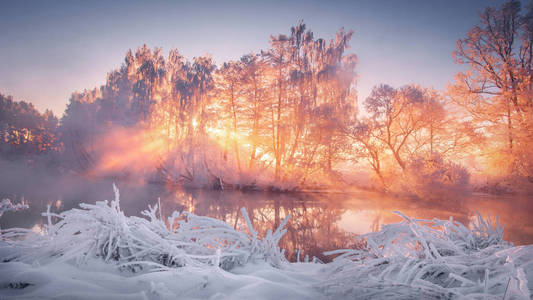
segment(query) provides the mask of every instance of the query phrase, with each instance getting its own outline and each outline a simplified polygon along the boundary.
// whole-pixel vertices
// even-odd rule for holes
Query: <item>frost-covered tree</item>
[[[492,153],[493,158],[503,157],[512,172],[520,172],[526,170],[531,163],[525,157],[524,152],[531,148],[532,134],[533,99],[532,95],[533,79],[533,7],[531,4],[523,11],[519,0],[508,0],[498,8],[489,7],[480,14],[480,23],[472,28],[464,39],[458,41],[454,56],[457,63],[464,64],[470,67],[464,72],[458,73],[455,79],[455,83],[449,87],[451,98],[468,112],[477,127],[481,128],[489,136],[491,140],[499,144],[496,148],[497,153]],[[525,175],[529,176],[533,175],[530,171],[524,171]]]
[[[315,39],[312,32],[301,21],[286,35],[271,36],[270,48],[260,53],[249,53],[237,61],[221,63],[219,67],[207,56],[187,60],[175,48],[165,57],[160,49],[151,49],[144,45],[134,51],[128,51],[121,67],[110,72],[105,86],[73,94],[61,123],[66,149],[66,158],[80,170],[88,171],[96,165],[98,170],[107,161],[123,160],[127,157],[137,158],[136,149],[155,148],[153,157],[159,157],[155,166],[145,166],[172,178],[189,182],[216,181],[218,186],[247,177],[254,183],[259,176],[267,182],[289,186],[303,183],[313,174],[335,174],[335,165],[343,159],[347,141],[340,132],[339,127],[354,116],[356,110],[355,73],[356,55],[346,53],[352,34],[341,29],[332,40]],[[129,165],[140,165],[134,161],[120,164],[122,168],[117,168],[114,162],[103,168],[112,172],[121,172]],[[108,148],[121,148],[115,152],[131,151],[130,155],[112,158]],[[129,131],[119,138],[116,131]]]
[[[254,53],[241,56],[242,72],[243,96],[246,100],[244,102],[244,114],[249,133],[249,139],[251,144],[249,164],[249,168],[253,167],[257,159],[265,153],[258,153],[258,147],[266,148],[264,124],[268,123],[264,112],[268,104],[265,100],[267,93],[267,63],[263,56]]]
[[[409,143],[409,139],[414,136],[416,132],[424,127],[425,117],[421,108],[424,102],[424,97],[423,92],[419,87],[413,86],[405,86],[399,89],[393,88],[387,85],[381,85],[374,88],[369,96],[364,103],[366,110],[370,113],[371,117],[372,127],[377,130],[376,138],[385,145],[392,154],[396,162],[401,169],[405,170],[408,153],[413,145]]]
[[[236,161],[239,171],[241,170],[241,164],[237,136],[239,131],[238,126],[243,108],[241,96],[243,92],[242,86],[243,76],[243,68],[241,63],[231,61],[223,64],[221,68],[218,71],[219,76],[217,81],[217,94],[219,99],[218,104],[221,112],[219,116],[229,121],[229,130],[226,130],[226,146],[224,157],[227,158],[227,152],[228,142],[231,141],[235,156]],[[228,124],[224,124],[226,127]]]

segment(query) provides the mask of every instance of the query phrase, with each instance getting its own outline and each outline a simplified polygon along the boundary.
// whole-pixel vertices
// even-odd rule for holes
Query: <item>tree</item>
[[[239,154],[239,150],[237,138],[238,130],[237,124],[238,122],[238,118],[237,114],[241,115],[242,106],[240,103],[240,98],[242,91],[241,85],[243,76],[243,70],[242,65],[238,62],[227,62],[222,65],[222,67],[218,70],[219,80],[217,80],[218,86],[218,94],[220,98],[219,102],[221,111],[223,114],[218,115],[231,120],[231,129],[226,131],[228,140],[232,140],[235,157],[239,172],[241,171],[241,164]],[[226,158],[227,154],[225,149],[224,157]],[[229,117],[225,115],[229,113]]]
[[[449,88],[451,97],[456,103],[468,111],[476,125],[481,128],[494,140],[500,141],[499,149],[504,150],[512,157],[515,165],[512,169],[517,169],[522,162],[518,159],[522,150],[531,146],[531,126],[533,99],[531,91],[533,82],[533,8],[531,4],[522,15],[520,1],[514,0],[509,0],[497,8],[490,7],[480,14],[480,24],[473,27],[467,34],[466,38],[457,41],[457,49],[453,54],[457,63],[469,65],[469,69],[465,72],[458,73],[455,79],[455,83]],[[505,133],[505,140],[499,138],[501,133]]]
[[[272,90],[274,91],[272,95],[272,100],[270,104],[270,111],[271,115],[270,120],[271,136],[272,140],[271,147],[274,154],[275,162],[275,179],[278,180],[280,179],[281,166],[283,158],[283,154],[285,147],[285,139],[287,130],[282,125],[282,115],[287,105],[287,83],[288,69],[290,58],[289,46],[290,42],[289,38],[285,35],[281,34],[277,36],[271,36],[270,44],[271,48],[268,52],[263,53],[272,67],[271,75],[274,79],[272,82]]]
[[[165,64],[161,49],[157,48],[152,52],[145,44],[144,46],[136,50],[135,57],[135,62],[138,67],[137,72],[137,80],[134,84],[133,89],[137,100],[136,103],[140,120],[144,121],[148,120],[152,105],[155,103],[155,99],[158,95],[157,94],[158,88],[165,76]]]
[[[388,184],[384,178],[382,162],[385,150],[384,146],[375,135],[379,130],[374,126],[380,126],[376,123],[369,119],[364,119],[344,127],[344,134],[357,144],[354,148],[356,160],[360,157],[365,158],[381,183],[382,187],[386,188]]]
[[[267,81],[266,77],[267,69],[267,63],[262,56],[255,54],[249,54],[241,57],[241,62],[243,70],[242,78],[243,90],[243,94],[246,100],[244,104],[245,108],[244,113],[249,127],[251,147],[249,164],[249,168],[252,168],[257,158],[257,148],[261,145],[260,138],[265,116],[263,112],[267,105],[265,99],[267,94],[266,89]]]
[[[364,103],[366,110],[370,113],[372,125],[377,131],[375,137],[385,145],[392,154],[399,167],[404,171],[406,167],[405,155],[410,151],[407,148],[414,145],[408,143],[409,139],[419,130],[424,126],[424,117],[421,113],[421,108],[424,101],[423,93],[419,87],[413,86],[405,86],[397,90],[387,85],[381,85],[374,88],[369,96]]]

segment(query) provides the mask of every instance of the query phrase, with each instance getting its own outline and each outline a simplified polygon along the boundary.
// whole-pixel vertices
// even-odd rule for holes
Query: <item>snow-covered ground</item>
[[[188,266],[164,271],[135,274],[121,272],[115,266],[94,260],[91,264],[79,267],[68,263],[53,263],[45,265],[36,265],[14,262],[0,264],[0,298],[10,296],[23,298],[44,299],[48,298],[59,299],[277,299],[321,299],[325,296],[313,287],[319,284],[318,278],[322,265],[306,263],[290,264],[282,269],[273,267],[266,263],[253,263],[234,268],[229,272],[216,267],[198,267]],[[25,286],[23,282],[32,284]]]
[[[396,224],[384,225],[380,231],[361,236],[358,249],[331,250],[330,255],[338,255],[331,263],[323,264],[311,257],[297,263],[288,262],[277,244],[285,232],[286,218],[277,229],[260,238],[254,230],[245,210],[241,211],[245,222],[236,228],[219,220],[187,213],[174,212],[169,218],[163,219],[157,205],[142,213],[145,217],[126,217],[120,208],[119,193],[115,188],[115,200],[81,205],[81,209],[72,209],[59,214],[43,213],[49,224],[40,230],[20,229],[5,229],[1,231],[0,252],[0,299],[260,299],[373,299],[377,298],[424,299],[530,299],[533,288],[533,245],[515,247],[503,240],[503,227],[484,220],[480,215],[474,227],[468,228],[453,220],[418,220],[402,215],[403,221]]]

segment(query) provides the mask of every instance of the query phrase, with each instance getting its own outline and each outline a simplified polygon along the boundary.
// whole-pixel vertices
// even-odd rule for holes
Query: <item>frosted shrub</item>
[[[395,190],[406,191],[421,198],[430,198],[436,196],[440,197],[447,196],[455,196],[465,192],[468,188],[470,176],[469,172],[464,167],[449,161],[444,161],[440,155],[434,154],[429,158],[417,157],[410,162],[405,171],[403,178],[400,183],[401,187],[396,187]]]
[[[529,195],[533,195],[533,147],[527,145],[517,145],[515,149],[511,152],[507,151],[495,151],[490,160],[488,166],[483,182],[478,186],[476,186],[476,190],[494,194],[516,194],[514,193]]]

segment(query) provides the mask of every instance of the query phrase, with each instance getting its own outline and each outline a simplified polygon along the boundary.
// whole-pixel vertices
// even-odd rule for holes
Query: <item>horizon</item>
[[[8,42],[4,47],[0,60],[0,89],[3,94],[13,96],[14,100],[31,102],[40,112],[50,108],[56,116],[61,117],[72,93],[105,85],[107,73],[120,67],[127,51],[147,44],[149,48],[160,47],[166,55],[170,49],[177,49],[188,59],[209,53],[219,67],[225,61],[238,59],[243,55],[267,48],[270,35],[285,34],[301,19],[319,37],[329,40],[340,27],[355,31],[348,52],[358,55],[357,84],[359,103],[367,97],[374,86],[384,83],[397,87],[412,83],[434,88],[441,92],[463,67],[454,63],[452,56],[456,41],[465,36],[467,31],[477,22],[478,14],[487,6],[498,6],[504,1],[454,1],[443,3],[420,1],[397,2],[383,1],[370,3],[339,1],[328,7],[323,3],[295,1],[285,4],[287,9],[274,16],[270,12],[278,10],[279,2],[262,4],[231,1],[224,4],[209,2],[174,2],[161,1],[154,3],[117,1],[109,3],[99,1],[90,3],[74,1],[70,2],[55,1],[45,3],[8,1],[0,14],[0,31]],[[143,15],[144,11],[153,11],[150,16]],[[266,12],[261,16],[253,15],[258,11]],[[176,18],[173,14],[185,11]],[[202,7],[207,3],[211,3],[211,7]]]

